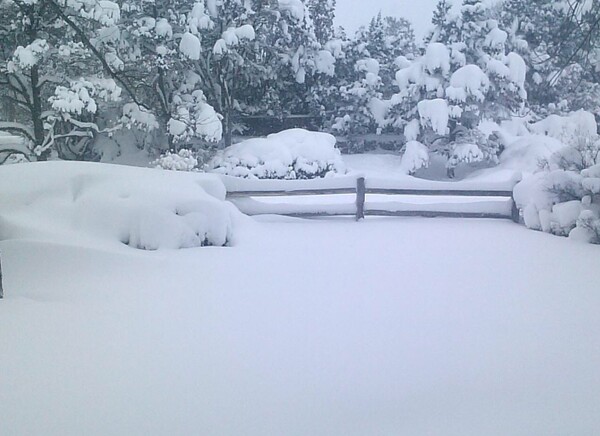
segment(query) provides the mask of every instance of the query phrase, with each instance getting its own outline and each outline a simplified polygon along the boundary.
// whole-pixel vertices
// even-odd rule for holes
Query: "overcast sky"
[[[431,24],[432,15],[438,0],[337,0],[336,17],[337,25],[342,25],[347,31],[350,36],[359,26],[368,24],[371,18],[381,11],[384,16],[387,15],[407,18],[413,23],[417,37],[423,37]],[[486,3],[493,3],[499,0],[485,0]],[[461,4],[462,0],[454,0],[454,4]]]
[[[408,18],[414,25],[418,37],[422,37],[426,32],[428,26],[430,25],[433,11],[438,0],[337,0],[336,17],[338,25],[342,25],[351,35],[359,26],[368,24],[371,18],[381,11],[384,16],[387,15]]]

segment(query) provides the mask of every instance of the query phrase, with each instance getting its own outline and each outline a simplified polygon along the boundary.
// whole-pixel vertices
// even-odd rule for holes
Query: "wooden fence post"
[[[2,273],[1,256],[1,252],[0,255],[0,299],[4,298],[3,297],[3,293],[2,278]]]
[[[514,196],[511,196],[512,205],[511,216],[512,221],[518,224],[520,223],[520,212],[518,207],[514,198]]]
[[[360,177],[357,179],[356,194],[356,220],[364,219],[365,217],[364,210],[365,212],[366,188],[365,177]]]

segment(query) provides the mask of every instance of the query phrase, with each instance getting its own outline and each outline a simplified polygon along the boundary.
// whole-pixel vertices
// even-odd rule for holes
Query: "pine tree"
[[[308,0],[307,4],[310,13],[310,17],[314,25],[315,33],[318,42],[323,46],[334,37],[334,24],[336,1],[334,0]]]
[[[597,95],[597,85],[600,81],[591,57],[599,37],[593,35],[597,20],[600,3],[594,0],[596,7],[592,7],[587,13],[579,14],[583,2],[577,1],[567,3],[555,0],[540,0],[533,2],[522,0],[507,0],[500,9],[499,18],[504,27],[510,29],[509,44],[513,50],[523,55],[530,67],[526,84],[530,102],[533,109],[542,116],[549,112],[567,112],[583,108],[597,112],[598,105],[590,95]]]
[[[447,0],[439,0],[433,15],[432,22],[434,29],[425,37],[425,43],[438,42],[445,44],[449,44],[456,41],[457,35],[456,21],[451,15],[452,4]]]
[[[449,20],[450,11],[452,7],[448,0],[439,0],[436,6],[433,16],[432,20],[432,24],[437,27],[442,28],[446,25]]]
[[[377,16],[372,18],[366,34],[366,48],[368,51],[371,58],[380,59],[385,56],[385,24],[380,11]]]
[[[449,174],[453,174],[453,168],[462,162],[485,160],[495,161],[500,150],[497,138],[487,137],[478,130],[481,119],[500,121],[520,113],[527,99],[525,84],[526,65],[524,60],[516,53],[507,51],[507,32],[501,29],[496,21],[487,19],[486,11],[478,0],[465,0],[461,12],[461,20],[440,21],[440,13],[435,18],[438,26],[447,26],[450,22],[457,33],[436,31],[432,39],[444,35],[448,35],[449,43],[433,42],[428,45],[423,56],[411,62],[407,60],[395,76],[399,91],[390,99],[389,124],[403,132],[408,141],[419,140],[429,147],[432,152],[439,153],[447,157]],[[466,38],[469,43],[451,42],[459,34]],[[439,10],[445,10],[443,3]]]

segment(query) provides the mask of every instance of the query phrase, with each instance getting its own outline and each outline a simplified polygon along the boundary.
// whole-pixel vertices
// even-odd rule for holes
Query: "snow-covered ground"
[[[182,434],[215,435],[592,435],[600,426],[600,277],[597,248],[531,231],[508,222],[431,219],[373,219],[358,223],[348,219],[306,221],[272,217],[240,225],[236,247],[145,252],[127,247],[97,248],[28,240],[13,240],[1,242],[6,299],[0,301],[0,434],[89,435],[167,435]]]
[[[86,163],[51,162],[0,167],[0,250],[5,298],[0,301],[0,435],[327,435],[592,435],[600,426],[600,273],[597,247],[531,231],[508,221],[370,218],[357,223],[351,218],[302,220],[265,215],[257,220],[242,216],[225,199],[225,183],[253,183],[209,175]],[[380,155],[349,159],[350,173],[410,182],[407,175],[394,175]],[[468,177],[461,184],[503,183],[504,171]],[[322,182],[345,184],[344,177]],[[412,179],[417,185],[435,182]]]

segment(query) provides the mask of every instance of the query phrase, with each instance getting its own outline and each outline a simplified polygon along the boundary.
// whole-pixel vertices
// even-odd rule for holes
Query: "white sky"
[[[380,10],[385,17],[387,15],[408,18],[413,24],[417,38],[423,37],[431,24],[431,18],[438,0],[337,0],[336,17],[336,24],[344,26],[350,36],[359,26],[368,24],[372,17],[376,16]],[[463,0],[453,0],[456,5],[461,4]],[[499,0],[485,0],[486,3],[493,3]]]
[[[422,37],[430,25],[433,11],[438,0],[337,0],[336,15],[337,25],[343,25],[350,36],[360,25],[367,25],[372,17],[376,15],[380,10],[385,17],[387,15],[407,18],[414,24],[417,37]]]

